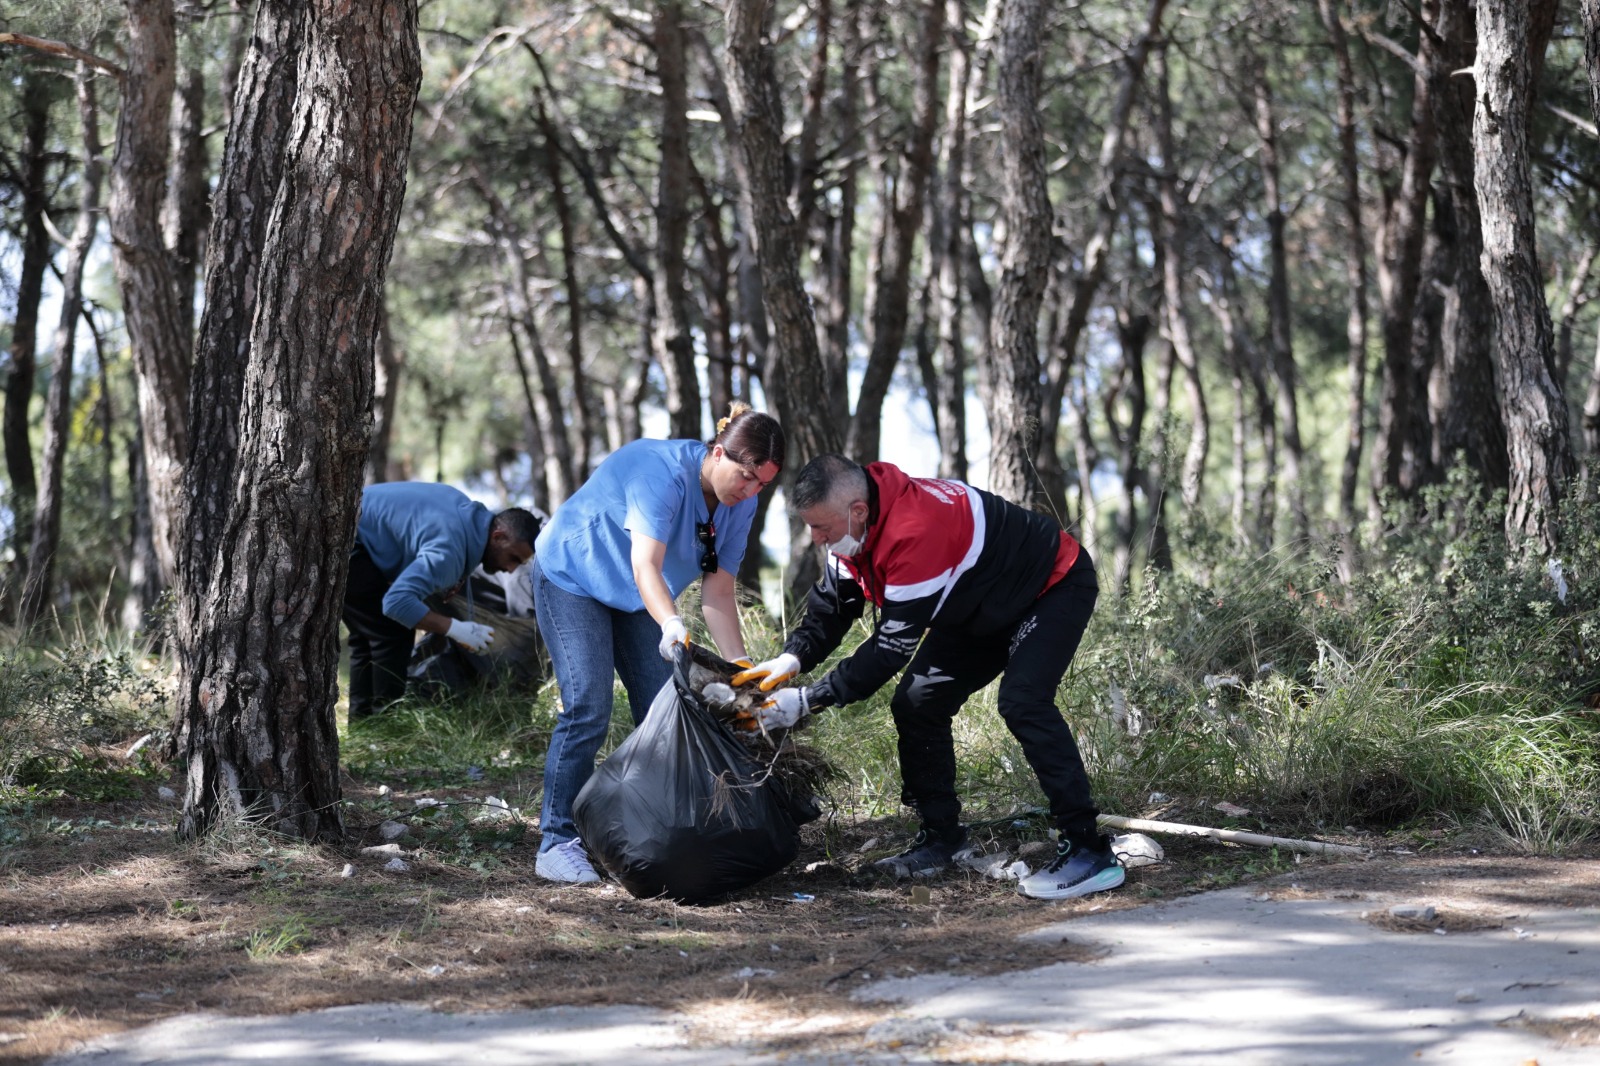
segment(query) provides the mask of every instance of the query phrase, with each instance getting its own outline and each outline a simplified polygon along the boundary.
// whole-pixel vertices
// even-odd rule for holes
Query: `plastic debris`
[[[483,808],[475,819],[477,821],[488,821],[507,820],[513,818],[513,813],[506,802],[502,798],[494,796],[487,796],[483,802]]]
[[[124,758],[130,760],[144,748],[145,748],[154,737],[154,733],[146,733],[135,742],[126,752]]]
[[[380,798],[388,798],[394,793],[391,787],[387,785],[382,785],[378,788],[377,793]]]
[[[399,856],[403,850],[398,843],[386,843],[386,844],[370,846],[361,849],[363,854],[368,854],[378,856]]]
[[[1251,812],[1249,809],[1232,803],[1227,801],[1223,801],[1213,805],[1213,809],[1233,817],[1243,817],[1248,816]]]
[[[177,796],[176,792],[170,788],[165,786],[158,787],[158,797],[163,801],[168,802],[172,802],[176,800]]]
[[[1131,869],[1163,862],[1165,857],[1164,850],[1159,843],[1152,838],[1142,833],[1128,833],[1115,836],[1111,843],[1112,852],[1125,868]]]
[[[1201,681],[1206,689],[1212,691],[1222,687],[1242,688],[1243,684],[1240,678],[1234,675],[1218,675],[1206,674]]]
[[[384,869],[395,872],[407,872],[411,868],[409,864],[399,857],[395,857],[385,864]]]
[[[1435,919],[1437,915],[1436,909],[1433,905],[1413,904],[1397,904],[1387,909],[1390,916],[1401,919],[1427,922]]]
[[[715,709],[721,709],[731,706],[737,697],[735,690],[730,685],[720,682],[712,682],[705,685],[701,692],[702,697]]]
[[[1149,794],[1147,802],[1152,806],[1156,806],[1172,802],[1171,798],[1167,793],[1157,791]]]
[[[353,864],[348,863],[344,865],[339,876],[342,878],[350,878],[354,876],[355,868]]]
[[[378,825],[378,831],[381,838],[386,841],[394,841],[405,835],[408,830],[404,824],[391,820],[386,820]]]
[[[1031,876],[1033,871],[1027,863],[1019,859],[1005,869],[1005,875],[1006,879],[1015,880],[1019,881]]]
[[[772,977],[776,975],[776,971],[769,968],[746,966],[730,975],[731,979],[742,980],[764,977]]]

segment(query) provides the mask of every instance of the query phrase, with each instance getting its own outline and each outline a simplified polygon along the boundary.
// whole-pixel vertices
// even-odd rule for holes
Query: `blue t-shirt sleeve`
[[[631,534],[639,533],[663,543],[670,542],[675,517],[681,508],[683,501],[683,488],[676,478],[654,477],[641,474],[630,479],[623,485],[626,511],[622,527]]]
[[[383,599],[383,613],[405,627],[415,628],[429,609],[425,601],[426,597],[451,586],[461,579],[465,570],[465,561],[460,552],[440,543],[426,545],[411,563],[400,572]]]

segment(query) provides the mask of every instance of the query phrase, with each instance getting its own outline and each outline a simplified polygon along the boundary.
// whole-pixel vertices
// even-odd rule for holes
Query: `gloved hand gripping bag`
[[[695,648],[679,649],[671,681],[657,694],[643,722],[597,769],[574,803],[574,820],[587,847],[630,894],[639,898],[666,897],[682,903],[710,902],[740,890],[786,866],[799,852],[799,834],[790,797],[782,782],[740,745],[728,728],[716,720],[689,684],[689,665]]]

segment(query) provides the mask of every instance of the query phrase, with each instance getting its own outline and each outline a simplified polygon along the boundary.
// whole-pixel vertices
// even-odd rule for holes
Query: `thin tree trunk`
[[[308,5],[306,44],[284,177],[264,246],[241,422],[239,490],[226,527],[205,611],[195,688],[186,693],[188,781],[178,835],[191,839],[236,818],[248,818],[286,835],[315,841],[342,837],[336,721],[339,616],[359,503],[370,421],[373,349],[387,266],[403,197],[414,101],[420,80],[415,0],[382,0],[354,7],[337,0],[314,0]]]
[[[1445,279],[1444,316],[1429,389],[1434,468],[1441,474],[1461,452],[1489,489],[1506,487],[1508,475],[1505,435],[1494,372],[1492,306],[1481,268],[1482,228],[1478,201],[1474,189],[1472,129],[1474,83],[1471,78],[1454,74],[1473,66],[1475,46],[1473,4],[1467,0],[1442,0],[1435,29],[1438,43],[1430,71],[1438,137],[1440,175],[1450,203],[1436,215],[1449,214],[1448,227],[1435,224],[1435,233],[1449,232],[1450,269]]]
[[[1427,438],[1426,396],[1417,391],[1411,366],[1411,327],[1419,287],[1429,185],[1436,158],[1436,140],[1429,72],[1435,46],[1431,33],[1420,34],[1413,84],[1411,124],[1398,187],[1390,192],[1378,249],[1379,281],[1384,358],[1377,432],[1373,441],[1372,504],[1375,512],[1385,491],[1397,492],[1404,499],[1412,498],[1423,483],[1420,466],[1431,453]],[[1439,0],[1420,0],[1422,24],[1429,27],[1436,23]]]
[[[937,92],[944,0],[924,0],[921,10],[921,34],[914,54],[915,74],[912,90],[912,115],[890,195],[884,202],[886,229],[871,308],[872,340],[851,423],[847,451],[861,463],[879,458],[882,409],[905,340],[909,315],[912,261],[915,239],[925,220],[924,206],[933,168],[933,141],[938,117]]]
[[[1504,400],[1502,405],[1510,460],[1510,485],[1506,518],[1507,543],[1513,553],[1556,551],[1559,542],[1558,511],[1573,469],[1566,403],[1555,384],[1553,330],[1543,293],[1536,248],[1527,140],[1533,54],[1528,5],[1507,0],[1480,0],[1478,7],[1477,109],[1472,130],[1476,157],[1475,183],[1483,216],[1483,271],[1494,307],[1495,354]]]
[[[735,166],[750,203],[754,229],[750,234],[759,261],[763,302],[773,334],[762,368],[762,383],[791,444],[788,465],[796,471],[813,456],[841,451],[844,439],[837,422],[813,417],[816,411],[826,409],[825,377],[810,302],[800,275],[797,223],[788,205],[786,162],[782,145],[782,110],[771,46],[764,41],[764,30],[771,13],[769,0],[728,0],[726,7],[726,38],[732,76],[729,87],[733,134],[738,144]],[[809,548],[809,538],[791,524],[791,549],[786,596],[795,601],[818,577],[816,553]]]
[[[1583,252],[1568,281],[1564,298],[1558,315],[1557,336],[1557,384],[1564,395],[1570,373],[1573,351],[1573,338],[1576,319],[1591,298],[1587,288],[1597,249],[1590,245]]]
[[[78,109],[83,131],[84,157],[78,218],[69,243],[61,284],[61,310],[53,338],[54,359],[44,418],[41,469],[42,490],[37,499],[26,580],[21,601],[21,621],[29,625],[41,615],[49,601],[59,537],[66,452],[71,430],[71,399],[78,320],[82,312],[82,285],[85,265],[98,223],[103,167],[102,150],[98,127],[99,119],[93,76],[86,65],[79,63],[76,75]]]
[[[210,223],[210,193],[205,136],[203,132],[205,93],[202,69],[196,65],[187,68],[174,96],[170,126],[171,152],[162,222],[165,243],[170,253],[177,301],[180,334],[190,346],[194,343],[194,300],[197,277],[205,255],[205,235]]]
[[[128,0],[125,33],[128,61],[112,166],[109,211],[114,263],[136,372],[154,544],[162,582],[170,585],[176,577],[179,531],[183,518],[183,468],[188,452],[187,405],[192,338],[184,331],[171,261],[161,233],[161,211],[166,192],[169,124],[175,81],[175,32],[172,0]]]
[[[690,177],[687,67],[680,0],[657,0],[654,17],[654,39],[657,74],[662,90],[662,119],[656,211],[657,235],[655,349],[666,383],[666,402],[672,438],[701,439],[704,422],[702,404],[694,357],[690,302],[686,282],[685,246],[688,234]]]
[[[1279,425],[1292,535],[1303,543],[1310,535],[1302,466],[1304,458],[1299,421],[1285,219],[1280,188],[1280,168],[1277,125],[1265,62],[1255,63],[1254,94],[1256,127],[1260,145],[1260,168],[1264,190],[1270,254],[1269,260],[1268,311],[1272,371],[1275,384],[1275,407]],[[1185,503],[1192,506],[1186,488]]]
[[[1335,0],[1318,0],[1319,11],[1334,53],[1338,90],[1337,127],[1346,234],[1345,271],[1349,302],[1346,317],[1348,393],[1347,414],[1347,440],[1340,482],[1340,524],[1347,534],[1357,524],[1356,495],[1360,478],[1360,462],[1365,443],[1365,426],[1368,306],[1367,242],[1362,213],[1355,107],[1357,90],[1345,31]]]
[[[949,65],[944,125],[938,165],[941,178],[935,209],[940,217],[942,242],[931,250],[938,294],[936,371],[938,384],[934,416],[940,449],[939,474],[944,477],[967,481],[966,425],[965,414],[967,358],[964,333],[963,256],[962,244],[970,232],[963,175],[967,162],[966,117],[972,65],[972,48],[966,32],[963,0],[946,0],[944,28],[949,41]]]
[[[1159,212],[1156,230],[1162,247],[1161,268],[1163,298],[1162,332],[1172,347],[1173,356],[1183,373],[1191,430],[1181,471],[1180,494],[1185,509],[1197,508],[1201,499],[1205,464],[1209,449],[1210,419],[1196,354],[1189,328],[1185,279],[1186,272],[1184,202],[1178,187],[1178,166],[1172,133],[1172,119],[1166,53],[1164,48],[1156,53],[1158,91],[1155,106],[1156,146],[1163,164],[1157,181]]]
[[[1117,310],[1117,334],[1122,359],[1116,386],[1105,398],[1106,418],[1117,446],[1117,462],[1120,473],[1120,504],[1117,523],[1113,570],[1117,592],[1125,591],[1131,579],[1139,522],[1139,499],[1143,483],[1141,451],[1147,410],[1144,353],[1154,324],[1148,314],[1135,311],[1128,301],[1122,301]],[[1126,419],[1119,425],[1112,409],[1120,402],[1126,404]]]
[[[587,478],[591,466],[592,444],[599,436],[591,400],[584,354],[583,334],[586,306],[579,269],[580,256],[571,204],[566,191],[554,124],[550,121],[541,94],[536,110],[542,133],[550,150],[544,153],[552,203],[556,215],[562,250],[562,282],[566,296],[568,321],[567,354],[572,392],[572,431],[569,438],[572,455],[573,474],[578,483]]]
[[[51,259],[50,237],[45,222],[48,209],[47,174],[50,94],[46,74],[35,70],[23,75],[21,107],[24,136],[21,165],[22,251],[11,337],[10,368],[6,378],[2,429],[6,468],[12,495],[11,507],[17,518],[11,544],[15,555],[14,586],[23,586],[28,568],[27,555],[32,538],[30,527],[36,503],[37,488],[30,435],[30,409],[35,387],[38,320],[44,276]]]
[[[1168,0],[1149,0],[1142,34],[1121,56],[1122,71],[1102,140],[1093,179],[1094,221],[1082,253],[1082,265],[1071,284],[1071,296],[1057,340],[1048,351],[1041,411],[1045,423],[1052,423],[1051,412],[1059,411],[1062,393],[1105,274],[1114,229],[1120,210],[1116,179],[1125,154],[1130,121],[1153,45],[1158,41]],[[1059,461],[1040,449],[1040,468],[1047,496],[1061,495]],[[1053,425],[1047,428],[1044,442],[1053,442]]]
[[[406,357],[394,341],[389,308],[386,302],[380,313],[374,368],[373,425],[365,478],[367,485],[392,480],[390,451]]]
[[[1584,470],[1586,481],[1592,484],[1596,474],[1595,465],[1600,459],[1600,342],[1598,342],[1582,413],[1582,428],[1584,451]],[[1600,0],[1581,0],[1580,6],[1585,46],[1584,51],[1591,109],[1597,123],[1600,124]]]
[[[990,488],[998,495],[1024,506],[1033,506],[1039,485],[1034,467],[1041,396],[1038,339],[1039,312],[1050,267],[1052,219],[1044,159],[1043,131],[1038,108],[1045,39],[1045,0],[1008,0],[1001,20],[997,104],[1001,143],[1001,192],[1005,234],[988,351],[993,390],[987,413],[993,439],[990,464]]]

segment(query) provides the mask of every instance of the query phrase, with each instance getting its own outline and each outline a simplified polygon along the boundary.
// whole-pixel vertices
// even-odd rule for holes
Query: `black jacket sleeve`
[[[830,655],[839,645],[853,623],[863,616],[865,597],[859,583],[830,560],[819,582],[809,590],[805,616],[787,640],[783,651],[794,655],[800,660],[802,672],[811,670]]]
[[[930,622],[937,598],[931,596],[917,600],[900,602],[890,601],[884,608],[872,635],[821,680],[807,689],[807,699],[811,710],[856,702],[870,696],[904,669],[914,654]]]

